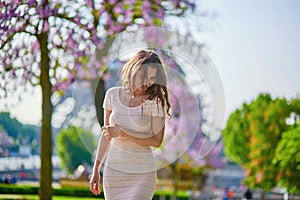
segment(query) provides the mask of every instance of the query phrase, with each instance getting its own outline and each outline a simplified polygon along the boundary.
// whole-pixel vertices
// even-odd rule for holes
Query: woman
[[[104,111],[104,124],[98,146],[97,153],[90,182],[90,189],[95,195],[100,194],[99,186],[100,176],[99,171],[106,155],[106,159],[103,172],[103,184],[105,199],[109,200],[116,199],[140,200],[145,199],[152,199],[155,190],[156,180],[156,167],[152,152],[152,147],[159,147],[163,141],[166,115],[170,116],[170,105],[166,83],[166,75],[160,57],[155,53],[151,51],[141,50],[128,61],[124,66],[122,70],[122,86],[110,88],[106,93],[103,105]]]

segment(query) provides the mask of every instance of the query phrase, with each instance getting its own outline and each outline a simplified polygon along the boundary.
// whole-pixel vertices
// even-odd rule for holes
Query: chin
[[[145,87],[141,87],[137,89],[139,92],[144,92],[149,88]]]

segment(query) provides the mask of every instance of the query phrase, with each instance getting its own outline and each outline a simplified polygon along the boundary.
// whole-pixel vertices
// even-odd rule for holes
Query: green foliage
[[[8,135],[14,138],[17,138],[19,133],[21,132],[21,128],[22,124],[16,119],[11,117],[9,112],[1,112],[0,115],[0,123],[3,128],[3,129],[7,131]]]
[[[0,125],[4,131],[5,130],[8,134],[9,136],[13,138],[16,144],[16,147],[21,144],[23,143],[31,145],[31,147],[33,152],[31,153],[37,154],[38,152],[38,148],[39,132],[39,127],[34,125],[29,125],[20,123],[16,118],[11,117],[9,112],[0,112]]]
[[[91,165],[92,165],[92,154],[87,149],[96,149],[96,141],[92,133],[88,131],[81,128],[77,128],[74,126],[69,127],[69,128],[61,130],[58,135],[56,139],[57,147],[57,153],[61,159],[62,163],[62,167],[66,169],[68,173],[72,173],[76,169],[78,165],[85,163]]]
[[[282,138],[276,150],[275,159],[274,157],[273,164],[275,164],[279,169],[280,175],[279,178],[278,176],[280,185],[281,185],[287,188],[289,193],[300,193],[300,181],[299,183],[300,177],[300,148],[299,144],[300,140],[300,125],[298,124],[299,125],[295,128],[291,130],[284,133],[283,132]]]
[[[230,115],[226,127],[222,132],[225,144],[224,147],[225,154],[233,161],[241,165],[244,163],[250,162],[249,161],[248,155],[250,150],[249,145],[247,145],[249,142],[250,135],[249,134],[249,123],[247,120],[247,116],[250,111],[249,105],[245,104],[244,103],[242,109],[238,109]]]
[[[246,179],[244,181],[246,185],[255,188],[261,188],[267,191],[275,187],[277,183],[276,178],[279,172],[277,166],[272,164],[276,148],[281,140],[283,133],[293,128],[295,126],[287,123],[287,119],[294,115],[296,120],[299,120],[299,111],[300,101],[296,99],[289,101],[283,98],[272,99],[269,94],[260,94],[257,98],[248,104],[244,103],[242,108],[238,109],[231,114],[228,120],[225,128],[222,132],[224,140],[225,148],[224,146],[225,153],[231,160],[241,165],[245,168],[247,175]]]
[[[38,188],[37,186],[23,185],[7,184],[0,184],[0,194],[37,194],[38,192]]]
[[[0,112],[0,124],[3,128],[3,129],[7,131],[8,135],[16,139],[19,138],[29,137],[30,140],[36,139],[38,134],[38,127],[33,125],[29,125],[20,123],[16,118],[13,118],[11,117],[9,112]]]
[[[28,185],[14,185],[4,184],[0,184],[0,194],[38,194],[38,190],[39,188],[38,186]],[[95,195],[90,192],[89,189],[90,188],[53,188],[53,194],[56,195],[83,197],[95,197]],[[103,198],[103,193],[102,192],[99,196]]]
[[[103,191],[99,196],[96,196],[90,192],[89,188],[53,188],[53,191],[54,195],[74,197],[82,197],[84,200],[84,196],[85,197],[105,198],[104,197]],[[38,194],[38,186],[26,185],[16,185],[0,184],[0,194]],[[160,200],[162,195],[166,200],[170,200],[172,196],[173,191],[161,190],[160,191],[156,191],[154,195],[153,200]],[[176,200],[186,200],[190,199],[189,195],[187,191],[179,191],[176,196],[177,196]],[[68,199],[70,198],[65,198]]]

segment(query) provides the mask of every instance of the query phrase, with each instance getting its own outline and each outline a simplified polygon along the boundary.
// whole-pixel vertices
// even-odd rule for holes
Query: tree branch
[[[23,26],[21,27],[25,27],[19,30],[14,31],[12,34],[7,37],[7,39],[3,42],[4,43],[0,45],[0,50],[2,50],[7,43],[11,41],[12,41],[13,37],[17,34],[20,33],[24,33],[28,34],[32,36],[36,36],[36,35],[30,32],[25,30],[25,29],[28,25],[29,24],[29,20],[26,20]]]

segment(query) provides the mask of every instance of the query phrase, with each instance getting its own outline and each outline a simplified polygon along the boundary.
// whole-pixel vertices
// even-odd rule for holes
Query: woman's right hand
[[[91,177],[90,182],[90,190],[93,194],[98,195],[99,195],[101,191],[99,187],[99,185],[101,177],[99,172],[94,172]]]
[[[119,127],[115,125],[107,125],[109,126],[104,126],[102,127],[103,133],[107,140],[111,140],[113,138],[118,137],[122,137],[124,135]]]

